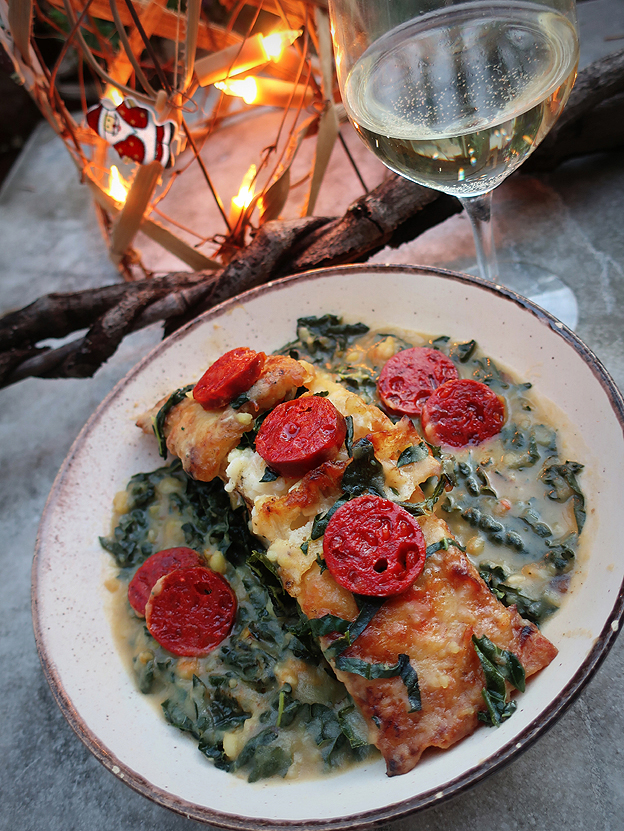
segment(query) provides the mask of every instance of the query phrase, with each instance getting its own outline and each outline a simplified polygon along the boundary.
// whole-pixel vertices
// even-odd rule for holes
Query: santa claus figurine
[[[157,124],[155,113],[149,107],[141,106],[128,97],[117,106],[108,99],[102,99],[99,104],[92,107],[87,111],[86,117],[88,125],[99,135],[115,148],[121,158],[144,164],[157,160],[165,167],[171,166],[174,160],[171,144],[176,134],[177,126],[174,121],[169,120]]]

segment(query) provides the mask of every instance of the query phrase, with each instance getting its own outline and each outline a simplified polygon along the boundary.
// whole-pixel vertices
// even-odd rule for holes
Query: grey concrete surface
[[[103,768],[79,741],[61,715],[43,677],[33,639],[30,611],[30,569],[38,521],[54,476],[79,429],[112,386],[161,337],[157,326],[131,337],[93,380],[27,380],[0,392],[0,447],[3,474],[0,480],[0,666],[0,690],[3,718],[0,740],[0,828],[12,831],[87,831],[151,829],[183,831],[203,827],[142,798]],[[552,729],[511,764],[468,791],[431,810],[383,826],[389,831],[524,831],[530,829],[573,829],[611,831],[624,828],[624,641],[621,637],[588,686]],[[502,252],[541,262],[558,272],[573,289],[580,303],[579,335],[594,349],[620,386],[624,388],[624,161],[618,153],[572,161],[550,175],[535,178],[517,175],[500,188],[495,201],[497,242]],[[33,136],[0,194],[0,314],[21,306],[45,292],[108,284],[118,279],[105,251],[86,189],[82,188],[61,144],[44,126]],[[467,220],[459,215],[400,250],[381,252],[375,260],[429,264],[461,269],[472,261],[473,251]],[[624,32],[624,0],[596,0],[580,6],[584,62],[624,42],[604,39]],[[360,195],[355,181],[349,186],[343,157],[335,156],[336,176],[328,177],[317,212],[338,213],[344,203]],[[370,176],[380,173],[371,163]]]

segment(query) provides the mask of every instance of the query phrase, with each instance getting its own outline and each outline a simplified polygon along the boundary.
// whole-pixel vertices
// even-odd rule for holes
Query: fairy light
[[[241,44],[236,44],[200,59],[195,62],[195,72],[201,86],[207,86],[231,77],[257,68],[269,62],[278,62],[282,57],[285,51],[301,34],[301,30],[288,30],[281,32],[277,32],[266,36],[260,33],[248,38]]]
[[[257,172],[256,164],[252,164],[242,179],[241,185],[238,194],[231,199],[231,208],[229,220],[232,227],[236,226],[240,217],[249,206],[254,198],[255,190],[255,179]]]
[[[116,165],[112,165],[109,172],[109,180],[108,193],[117,203],[125,203],[127,196],[128,190],[122,178]]]
[[[115,106],[119,106],[123,102],[123,97],[115,87],[111,85],[107,85],[103,97],[113,102]]]
[[[301,35],[301,30],[289,30],[287,31],[274,33],[267,36],[260,35],[261,43],[263,49],[268,60],[275,62],[279,61],[285,49],[289,47]]]
[[[304,85],[278,79],[253,76],[249,76],[243,79],[229,79],[215,83],[214,86],[218,89],[229,95],[242,98],[245,103],[285,108],[289,106],[295,107],[306,106],[313,100],[313,91]]]
[[[216,82],[214,86],[228,95],[242,98],[247,104],[251,104],[255,103],[258,96],[258,86],[255,78],[251,76],[241,80],[228,80],[220,82]]]

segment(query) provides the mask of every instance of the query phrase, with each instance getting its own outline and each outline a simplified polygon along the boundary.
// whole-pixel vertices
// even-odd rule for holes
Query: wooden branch
[[[176,273],[136,283],[119,284],[68,294],[52,294],[0,319],[0,387],[27,377],[87,377],[111,356],[126,334],[158,321],[166,321],[166,333],[209,308],[244,291],[281,276],[316,268],[364,260],[385,245],[395,246],[413,238],[460,210],[458,201],[393,175],[350,207],[342,218],[310,217],[298,220],[268,222],[257,231],[251,243],[233,257],[229,264],[220,270]],[[624,50],[593,64],[581,72],[565,112],[551,133],[520,170],[549,170],[571,156],[624,145]],[[48,338],[60,338],[87,328],[87,334],[56,349],[37,344]]]
[[[176,273],[138,283],[129,283],[65,294],[57,293],[43,297],[21,310],[7,315],[0,322],[0,386],[5,386],[28,377],[89,377],[112,355],[125,335],[152,323],[184,312],[194,303],[196,296],[204,297],[216,275],[212,272]],[[51,338],[59,338],[88,327],[87,335],[55,349],[50,347],[36,347],[33,342]]]
[[[387,245],[398,246],[403,242],[412,239],[452,215],[461,211],[460,203],[454,198],[423,187],[398,176],[392,176],[371,192],[355,202],[342,218],[329,223],[305,241],[288,263],[288,273],[295,273],[316,268],[361,261]]]
[[[97,319],[127,296],[148,290],[152,292],[151,300],[156,300],[168,294],[214,278],[214,272],[176,272],[144,282],[112,285],[69,293],[53,293],[42,297],[22,309],[0,318],[0,350],[5,350],[46,339],[65,337],[75,331],[89,327]]]
[[[252,240],[251,244],[237,254],[214,282],[208,300],[211,307],[240,293],[262,284],[281,273],[293,273],[290,263],[285,260],[288,254],[310,233],[328,224],[332,220],[322,217],[307,217],[302,219],[285,221],[274,220],[261,227]]]
[[[268,222],[260,228],[249,245],[234,256],[230,262],[206,289],[202,296],[197,296],[195,304],[184,315],[168,318],[165,331],[167,335],[189,320],[220,303],[243,292],[269,281],[285,270],[289,273],[293,273],[290,267],[290,253],[302,240],[318,229],[332,221],[321,217],[307,217],[297,220]]]
[[[91,377],[100,366],[114,353],[124,337],[133,330],[135,321],[153,294],[145,284],[141,284],[141,290],[125,296],[117,305],[107,310],[93,325],[78,347],[69,354],[62,362],[55,373],[62,377]]]

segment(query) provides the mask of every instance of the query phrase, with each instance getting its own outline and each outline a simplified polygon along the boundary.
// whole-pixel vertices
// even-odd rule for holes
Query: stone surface
[[[81,426],[114,384],[161,336],[157,326],[131,337],[95,378],[86,380],[28,380],[0,392],[0,444],[4,474],[0,482],[0,564],[4,589],[0,606],[0,687],[5,715],[0,737],[0,829],[10,831],[81,831],[158,829],[173,831],[202,827],[139,796],[105,770],[78,740],[56,706],[40,668],[33,637],[30,609],[30,570],[39,517],[58,468]],[[619,640],[588,686],[552,729],[511,764],[468,791],[428,811],[384,826],[390,831],[524,831],[547,828],[577,828],[586,831],[614,831],[624,827],[624,764],[620,739],[624,732],[624,641]],[[615,154],[572,161],[552,174],[537,178],[516,175],[499,189],[495,199],[496,231],[500,250],[508,255],[540,262],[557,271],[575,291],[581,308],[577,332],[597,353],[620,386],[624,386],[624,232],[624,161]],[[0,313],[21,306],[45,292],[107,284],[118,279],[106,253],[88,195],[60,142],[45,128],[40,128],[26,147],[0,194]],[[460,269],[468,267],[474,254],[467,220],[458,215],[403,249],[379,253],[377,262],[417,262]],[[624,32],[624,1],[596,0],[578,7],[584,39],[583,62],[621,44],[604,38]],[[327,177],[317,213],[340,213],[361,191],[341,156],[334,154],[335,175]],[[377,178],[380,171],[372,162],[365,172]],[[239,182],[242,173],[234,171],[231,182]]]

